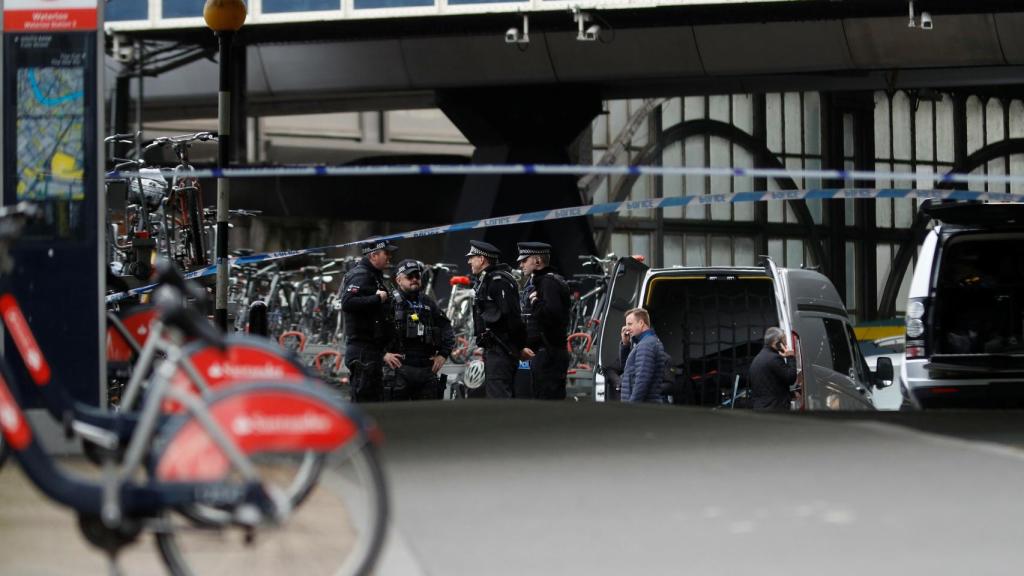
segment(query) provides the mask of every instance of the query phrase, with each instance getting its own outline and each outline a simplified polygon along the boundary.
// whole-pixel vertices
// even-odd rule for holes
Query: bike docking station
[[[104,301],[105,284],[102,227],[104,208],[100,130],[102,123],[102,2],[95,0],[0,0],[3,35],[2,47],[3,85],[1,100],[3,135],[0,145],[0,186],[4,206],[28,200],[42,207],[42,217],[30,223],[11,251],[15,267],[3,278],[20,303],[42,350],[47,351],[54,386],[58,381],[74,399],[92,406],[105,406]],[[39,430],[46,430],[44,445],[50,451],[69,450],[62,429],[38,409],[37,392],[22,384],[21,395],[33,409],[28,413]],[[9,332],[16,330],[5,316],[3,351],[19,377],[38,370],[47,361],[29,356],[27,365],[15,351]]]

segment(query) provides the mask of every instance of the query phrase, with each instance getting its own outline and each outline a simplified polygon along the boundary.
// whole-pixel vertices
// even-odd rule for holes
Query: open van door
[[[806,396],[804,388],[804,378],[800,347],[798,342],[794,342],[794,303],[790,302],[790,295],[787,277],[783,270],[779,269],[770,257],[764,256],[764,262],[765,270],[772,279],[773,289],[776,303],[779,326],[784,332],[786,345],[788,349],[794,350],[797,373],[796,386],[796,401],[798,409],[805,409]]]
[[[612,272],[605,301],[597,343],[597,358],[598,372],[603,378],[605,385],[605,399],[618,399],[618,376],[621,372],[619,353],[620,331],[625,324],[624,313],[639,305],[639,296],[643,282],[649,267],[634,258],[624,257],[618,260]]]
[[[774,293],[777,309],[777,314],[779,321],[779,327],[785,332],[787,348],[793,349],[792,333],[793,327],[792,316],[788,294],[788,288],[785,276],[770,257],[764,257],[766,271],[772,279]]]

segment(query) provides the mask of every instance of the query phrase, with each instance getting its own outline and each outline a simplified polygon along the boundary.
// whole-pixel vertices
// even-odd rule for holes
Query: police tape
[[[462,231],[616,213],[633,210],[661,210],[672,207],[701,206],[707,205],[775,201],[834,199],[899,199],[1016,202],[1024,202],[1024,194],[1001,193],[965,190],[828,188],[796,190],[760,191],[684,196],[613,202],[551,209],[473,220],[331,245],[295,250],[272,252],[228,259],[230,267],[278,260],[333,249],[341,249],[361,244],[370,240],[407,240]],[[106,296],[106,303],[111,304],[151,291],[157,285],[153,284]],[[187,273],[185,278],[194,279],[215,275],[216,264]]]
[[[161,174],[166,178],[185,176],[199,178],[252,178],[285,177],[361,176],[458,175],[579,175],[594,174],[612,176],[619,175],[738,177],[763,178],[801,178],[815,180],[917,182],[978,184],[985,183],[1008,184],[1024,184],[1024,175],[997,174],[921,173],[849,170],[822,170],[726,167],[722,168],[691,166],[651,166],[521,164],[494,165],[482,164],[414,164],[409,165],[367,166],[250,167],[189,169],[160,169]],[[142,173],[135,171],[114,171],[107,173],[106,180],[122,180],[134,178],[152,179],[156,172]]]

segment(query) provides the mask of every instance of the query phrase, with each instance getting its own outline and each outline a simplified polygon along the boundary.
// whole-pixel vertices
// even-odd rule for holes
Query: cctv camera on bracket
[[[589,13],[581,11],[577,5],[571,9],[573,14],[573,20],[578,24],[578,33],[576,37],[576,41],[597,41],[600,35],[601,29],[600,25],[596,24],[586,25],[593,20],[593,16]]]
[[[530,42],[529,35],[529,24],[528,15],[524,14],[522,28],[510,27],[505,33],[505,42],[509,44],[527,44]]]
[[[921,11],[920,25],[921,29],[926,30],[931,30],[934,26],[932,18],[929,12],[925,11]]]

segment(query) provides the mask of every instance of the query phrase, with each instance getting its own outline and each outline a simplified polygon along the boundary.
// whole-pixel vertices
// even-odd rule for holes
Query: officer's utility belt
[[[491,349],[496,348],[514,357],[518,357],[519,355],[511,349],[507,342],[508,335],[498,335],[487,329],[478,339],[478,343],[483,347],[487,349]]]
[[[433,364],[432,357],[410,356],[407,354],[402,360],[402,365],[418,368],[432,368]]]

